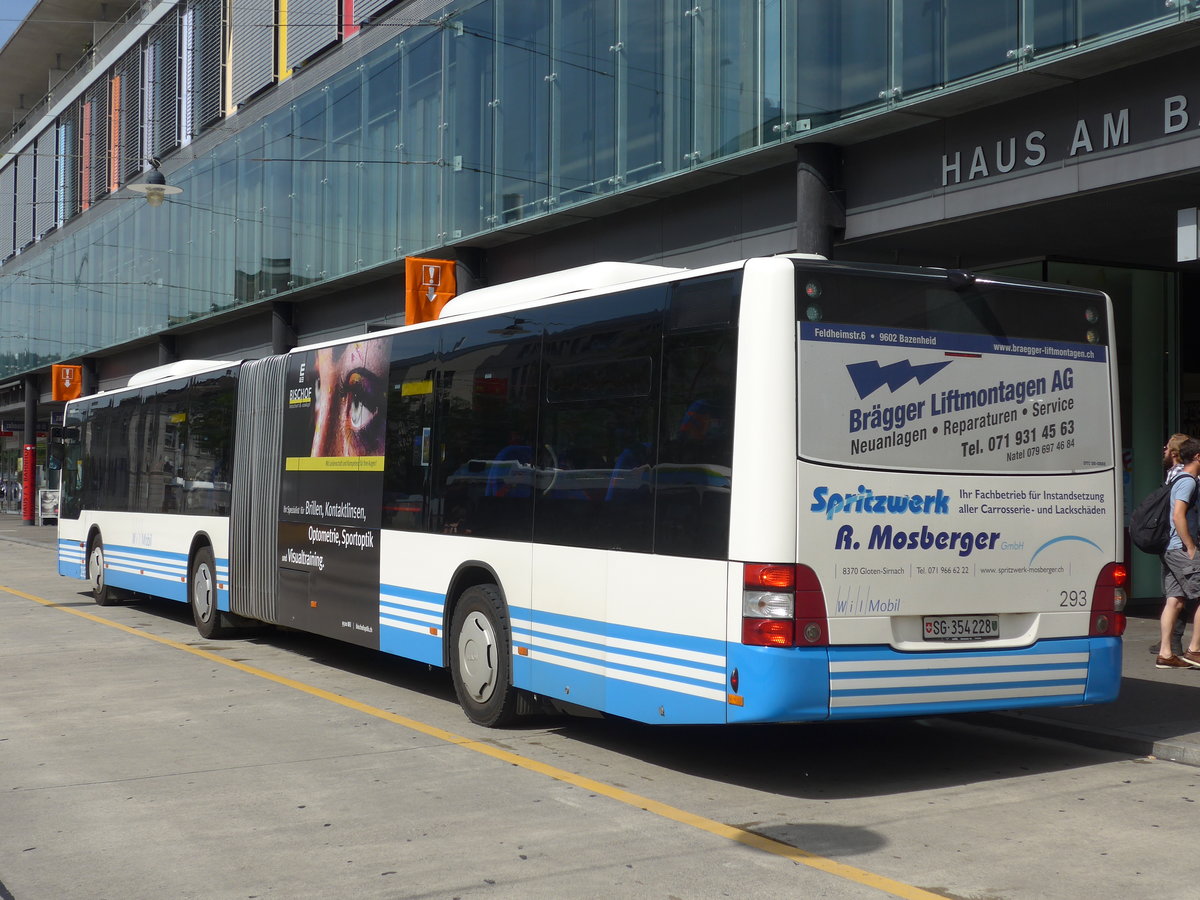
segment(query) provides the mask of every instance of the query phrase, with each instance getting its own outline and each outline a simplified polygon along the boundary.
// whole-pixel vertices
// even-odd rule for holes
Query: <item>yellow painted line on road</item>
[[[339,705],[357,712],[397,724],[425,735],[559,781],[726,839],[907,900],[946,900],[944,896],[803,850],[765,836],[682,810],[637,794],[520,755],[488,743],[467,738],[434,726],[186,644],[147,632],[0,584],[1,591],[176,649]]]

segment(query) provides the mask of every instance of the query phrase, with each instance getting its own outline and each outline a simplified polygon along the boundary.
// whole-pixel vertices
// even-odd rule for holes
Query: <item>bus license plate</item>
[[[949,616],[923,616],[923,635],[925,640],[938,641],[963,641],[980,640],[999,637],[999,615],[951,615]]]

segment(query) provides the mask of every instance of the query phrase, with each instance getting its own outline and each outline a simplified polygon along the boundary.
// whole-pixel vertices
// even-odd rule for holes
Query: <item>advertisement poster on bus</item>
[[[1069,343],[803,322],[800,326],[801,459],[800,500],[801,541],[821,549],[822,575],[834,588],[826,594],[831,617],[916,615],[914,628],[945,626],[925,614],[962,612],[990,578],[1008,586],[985,618],[953,626],[989,630],[997,624],[992,614],[1040,609],[1064,611],[1086,610],[1099,570],[1117,557],[1115,515],[1118,503],[1111,433],[1111,377],[1105,346]],[[916,641],[956,636],[914,633],[907,636]],[[964,476],[948,483],[946,473]],[[963,637],[997,637],[987,632]]]
[[[378,610],[380,499],[383,487],[386,426],[386,391],[391,338],[385,337],[296,352],[289,357],[283,431],[285,464],[282,479],[279,535],[280,563],[279,615],[281,623],[378,649]]]

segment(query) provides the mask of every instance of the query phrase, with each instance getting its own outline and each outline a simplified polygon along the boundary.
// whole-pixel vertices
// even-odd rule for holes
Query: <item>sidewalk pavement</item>
[[[1010,713],[978,714],[969,717],[976,722],[1137,756],[1151,756],[1200,767],[1200,670],[1156,669],[1148,648],[1158,640],[1158,609],[1146,605],[1130,616],[1125,636],[1123,677],[1120,695],[1114,703],[1096,706],[1041,709]],[[28,526],[16,515],[0,514],[0,560],[18,544],[54,550],[57,535],[55,526]]]

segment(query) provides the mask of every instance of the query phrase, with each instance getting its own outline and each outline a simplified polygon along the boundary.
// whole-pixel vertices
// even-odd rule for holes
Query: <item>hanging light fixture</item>
[[[159,169],[161,162],[155,158],[147,159],[152,168],[142,181],[125,185],[128,189],[145,195],[147,204],[152,207],[157,207],[162,205],[164,198],[168,195],[182,194],[182,188],[168,184]]]

